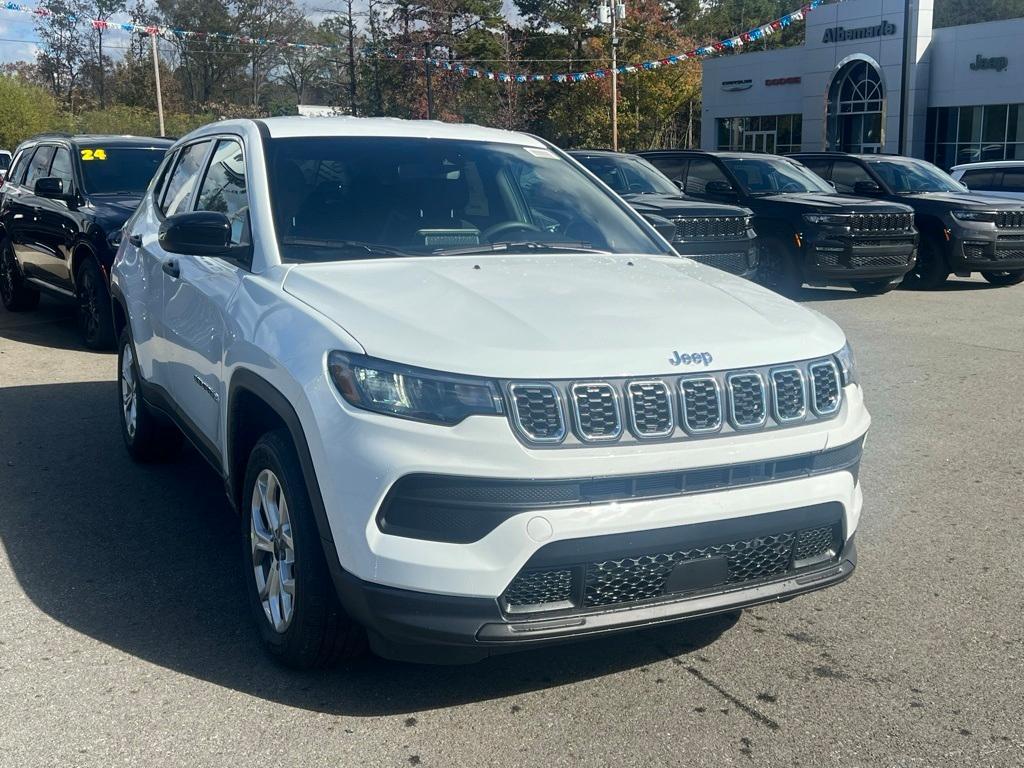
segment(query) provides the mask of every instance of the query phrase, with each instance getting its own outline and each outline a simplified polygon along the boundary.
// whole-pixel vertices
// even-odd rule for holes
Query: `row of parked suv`
[[[213,123],[173,143],[148,139],[43,136],[20,146],[2,193],[3,298],[9,309],[31,308],[41,288],[77,298],[90,345],[117,339],[117,414],[126,449],[137,462],[165,460],[186,437],[217,473],[238,519],[238,548],[250,609],[268,652],[293,667],[311,667],[355,655],[368,644],[382,656],[425,661],[462,660],[781,601],[840,583],[856,568],[855,534],[864,507],[858,470],[869,419],[852,350],[834,322],[751,281],[680,256],[665,236],[701,257],[735,253],[735,271],[750,272],[756,231],[772,263],[857,280],[898,278],[900,271],[857,273],[872,246],[910,266],[916,237],[912,210],[888,201],[844,198],[794,160],[694,152],[651,156],[706,203],[687,202],[645,162],[629,160],[657,189],[627,189],[628,202],[556,147],[534,136],[476,127],[401,120],[274,118]]]

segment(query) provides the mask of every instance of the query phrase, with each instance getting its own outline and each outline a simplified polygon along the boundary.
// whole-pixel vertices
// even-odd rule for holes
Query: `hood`
[[[838,212],[849,211],[859,213],[879,213],[910,212],[910,208],[902,204],[865,198],[835,194],[823,193],[785,193],[758,197],[756,200],[797,206],[822,212]]]
[[[108,233],[120,228],[136,209],[141,201],[141,195],[128,196],[114,195],[94,195],[89,198],[89,202],[95,214],[97,220]]]
[[[845,336],[835,324],[814,312],[741,278],[679,257],[576,254],[530,255],[402,258],[299,265],[289,269],[282,288],[339,325],[372,356],[431,369],[498,378],[568,378],[661,375],[772,364],[831,354],[842,348]],[[711,364],[670,364],[676,353],[711,357]]]
[[[699,201],[679,195],[659,194],[626,194],[621,196],[638,212],[642,214],[654,214],[664,216],[669,218],[677,216],[733,216],[750,215],[747,210],[734,206],[724,205]]]
[[[960,208],[983,210],[1024,210],[1024,202],[1014,202],[1007,199],[982,192],[945,192],[943,193],[919,193],[901,196],[907,198]]]

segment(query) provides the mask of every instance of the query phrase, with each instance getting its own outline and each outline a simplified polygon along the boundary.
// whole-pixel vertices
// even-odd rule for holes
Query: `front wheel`
[[[917,290],[931,290],[940,287],[946,280],[950,271],[944,255],[942,246],[936,238],[929,236],[923,236],[920,243],[917,260],[913,268],[907,273],[902,282],[902,287]]]
[[[1008,270],[1006,271],[981,271],[982,277],[992,285],[1001,286],[1009,286],[1016,285],[1024,281],[1024,270]]]
[[[0,300],[8,311],[25,311],[33,309],[39,304],[40,296],[39,292],[27,285],[15,260],[13,249],[9,238],[4,237],[0,239]]]
[[[888,278],[879,280],[865,280],[851,281],[851,285],[855,291],[863,295],[881,295],[892,291],[899,282],[896,280]]]
[[[287,431],[280,429],[264,434],[251,452],[244,480],[241,516],[244,566],[250,605],[265,647],[272,656],[287,666],[302,669],[331,666],[342,659],[356,656],[365,649],[365,633],[345,612],[336,595],[297,454]]]

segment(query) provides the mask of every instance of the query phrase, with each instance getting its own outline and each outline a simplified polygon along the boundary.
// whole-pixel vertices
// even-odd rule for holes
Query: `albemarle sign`
[[[886,20],[877,25],[850,29],[840,26],[826,29],[823,38],[823,44],[837,43],[895,35],[897,30],[896,25]]]

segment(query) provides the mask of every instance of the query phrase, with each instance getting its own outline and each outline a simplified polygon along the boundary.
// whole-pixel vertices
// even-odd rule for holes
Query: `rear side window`
[[[873,179],[865,169],[857,163],[844,161],[836,161],[833,167],[832,174],[832,180],[838,192],[846,194],[854,194],[856,182],[866,182],[875,183]]]
[[[11,169],[6,176],[6,181],[15,184],[21,184],[24,176],[26,167],[32,154],[32,149],[27,149],[16,155]]]
[[[689,161],[685,158],[677,158],[658,156],[647,158],[654,166],[670,179],[674,182],[679,183],[684,179]]]
[[[51,145],[44,145],[37,149],[29,165],[27,174],[25,180],[25,186],[32,188],[37,180],[47,176],[55,148]]]
[[[179,153],[177,163],[171,175],[164,193],[160,209],[167,217],[179,212],[188,211],[191,198],[203,168],[203,164],[210,144],[209,140],[185,146]]]
[[[1001,188],[1007,191],[1020,192],[1024,192],[1024,168],[1009,168],[1004,171]]]
[[[243,152],[239,143],[233,140],[220,140],[215,147],[208,170],[199,192],[196,210],[205,211],[215,211],[225,214],[231,223],[231,242],[235,245],[251,243],[249,227],[249,207],[247,197],[246,176]]]
[[[687,194],[698,196],[703,196],[706,192],[707,185],[712,182],[720,182],[729,183],[725,175],[713,160],[706,158],[695,158],[690,163],[683,191]]]
[[[982,190],[997,188],[996,183],[996,178],[999,172],[990,169],[984,170],[972,170],[966,171],[960,180],[970,188]]]
[[[830,178],[831,161],[820,159],[801,159],[800,162],[811,171],[826,180]]]

